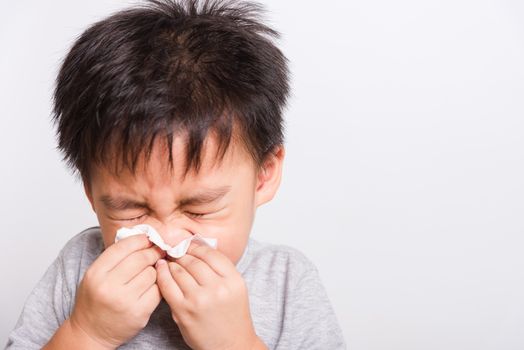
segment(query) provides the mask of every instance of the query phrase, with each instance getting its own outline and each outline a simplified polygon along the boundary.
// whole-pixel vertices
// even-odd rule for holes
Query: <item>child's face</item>
[[[92,172],[90,186],[85,185],[86,193],[97,216],[103,236],[105,247],[113,244],[117,229],[123,226],[129,227],[139,224],[149,224],[158,231],[166,243],[172,246],[195,233],[218,239],[218,249],[236,264],[244,251],[255,215],[256,208],[267,201],[271,200],[279,186],[285,149],[280,148],[278,152],[265,163],[264,170],[257,173],[253,161],[243,148],[232,141],[221,163],[214,164],[216,149],[215,136],[208,136],[202,152],[201,169],[197,175],[191,171],[183,181],[181,174],[184,164],[184,146],[181,138],[173,138],[173,158],[174,174],[170,173],[168,163],[167,154],[161,143],[156,142],[149,161],[144,171],[142,158],[138,164],[135,176],[128,172],[124,172],[117,178],[102,168],[97,168]],[[194,214],[205,214],[200,217]]]

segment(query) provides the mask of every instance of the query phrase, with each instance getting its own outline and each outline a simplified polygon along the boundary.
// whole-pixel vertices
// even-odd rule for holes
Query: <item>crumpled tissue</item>
[[[203,243],[215,249],[217,246],[217,239],[204,237],[197,233],[190,237],[182,241],[175,246],[171,246],[163,241],[163,240],[159,233],[151,226],[147,224],[139,224],[131,228],[123,227],[117,230],[115,238],[115,243],[119,240],[133,235],[146,233],[150,241],[165,251],[170,256],[174,258],[180,258],[186,254],[192,240]]]

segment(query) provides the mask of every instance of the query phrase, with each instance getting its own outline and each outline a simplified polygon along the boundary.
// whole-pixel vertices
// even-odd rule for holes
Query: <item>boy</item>
[[[59,147],[70,167],[80,175],[88,198],[100,224],[79,233],[66,244],[28,298],[21,315],[8,340],[7,349],[326,349],[345,349],[340,329],[316,269],[306,257],[293,248],[262,243],[248,238],[257,207],[271,200],[279,187],[284,156],[282,111],[289,92],[287,60],[267,37],[280,34],[257,20],[261,7],[257,3],[216,1],[200,3],[193,1],[179,2],[163,0],[121,11],[89,27],[74,44],[61,66],[54,93],[54,111]],[[122,227],[130,228],[143,223],[154,228],[168,245],[173,246],[196,234],[219,241],[216,248],[192,241],[185,255],[175,260],[141,233],[115,241],[116,231]]]

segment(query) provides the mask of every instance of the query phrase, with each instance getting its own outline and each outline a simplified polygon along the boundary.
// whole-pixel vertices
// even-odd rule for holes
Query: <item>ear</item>
[[[257,207],[271,200],[276,193],[280,185],[283,165],[283,163],[285,156],[285,151],[284,146],[278,146],[274,152],[267,157],[257,175],[257,180],[255,192],[255,205]]]
[[[94,208],[94,203],[91,188],[90,190],[89,182],[85,179],[83,179],[83,185],[86,196],[88,199],[91,205],[93,211],[96,213],[95,206]]]

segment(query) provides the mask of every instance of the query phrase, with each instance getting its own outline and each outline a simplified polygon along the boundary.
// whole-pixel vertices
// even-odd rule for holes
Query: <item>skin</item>
[[[77,292],[77,297],[72,315],[60,328],[45,348],[50,349],[66,348],[72,344],[77,348],[114,349],[129,340],[145,327],[153,311],[163,297],[171,308],[173,321],[177,323],[186,343],[193,349],[262,349],[267,348],[256,335],[250,314],[246,285],[235,266],[241,257],[247,244],[257,207],[273,199],[280,184],[285,151],[282,145],[257,169],[251,157],[234,137],[221,163],[215,159],[217,147],[213,133],[209,133],[204,144],[201,169],[198,173],[191,171],[184,180],[180,171],[184,168],[184,137],[176,137],[173,141],[173,172],[168,168],[166,144],[156,140],[149,160],[140,159],[136,173],[125,172],[116,177],[104,168],[96,167],[89,183],[84,183],[86,195],[98,219],[106,249],[87,270]],[[165,253],[149,242],[145,235],[132,236],[114,243],[117,228],[146,223],[153,226],[171,247],[195,233],[218,239],[217,250],[193,242],[185,256],[179,259],[166,259]],[[182,204],[185,200],[207,190],[226,186],[228,190],[222,197],[207,203]],[[119,210],[110,206],[109,196],[114,201],[115,197],[125,198],[127,202],[139,202],[143,205]]]

